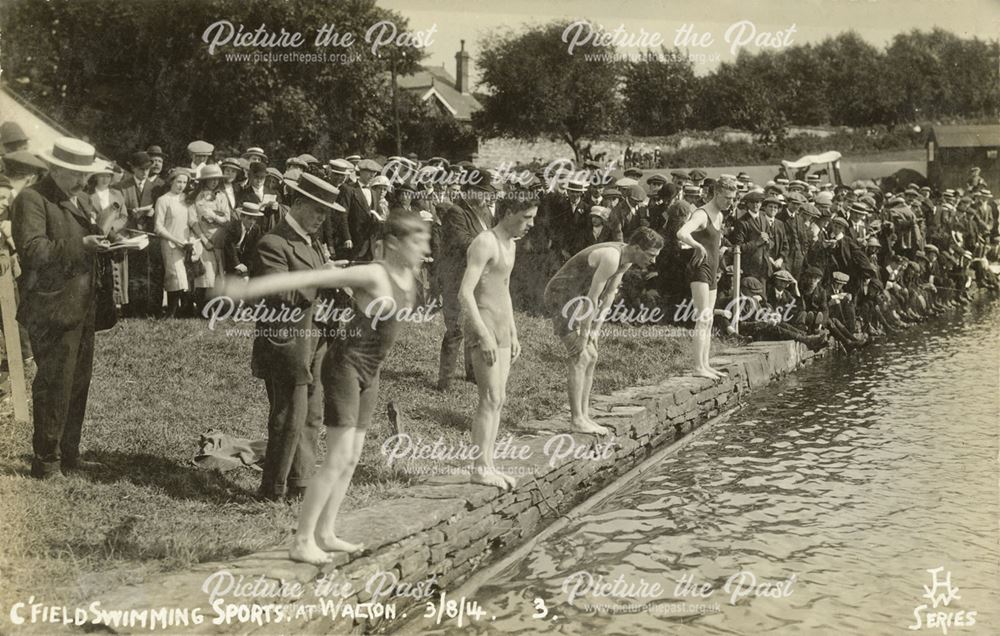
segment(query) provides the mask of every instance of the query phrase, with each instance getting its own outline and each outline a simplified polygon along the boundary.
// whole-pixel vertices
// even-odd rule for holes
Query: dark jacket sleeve
[[[74,238],[50,238],[47,233],[45,201],[41,194],[34,190],[26,189],[14,201],[11,216],[13,238],[17,247],[22,269],[42,270],[48,268],[59,267],[68,271],[79,271],[89,268],[89,261],[81,240]]]
[[[462,207],[458,206],[451,206],[442,220],[443,226],[443,233],[447,252],[454,258],[464,258],[468,248],[479,232],[471,213]]]

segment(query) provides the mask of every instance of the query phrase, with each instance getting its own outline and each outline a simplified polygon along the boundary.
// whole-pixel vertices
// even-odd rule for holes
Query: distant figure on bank
[[[101,465],[80,458],[81,431],[92,374],[95,324],[97,254],[108,252],[109,243],[99,231],[97,214],[84,190],[90,175],[104,169],[93,146],[77,139],[59,138],[52,149],[40,155],[50,168],[48,176],[22,191],[14,201],[11,215],[14,240],[18,248],[22,275],[19,280],[21,296],[17,319],[27,328],[37,366],[32,388],[34,430],[32,476],[45,479],[62,477],[62,470],[99,469]]]
[[[586,248],[570,258],[547,284],[544,294],[545,305],[552,319],[555,332],[567,348],[567,376],[572,429],[577,431],[602,435],[607,434],[607,429],[597,424],[589,415],[589,402],[598,355],[598,338],[601,325],[617,294],[624,273],[634,265],[643,269],[655,261],[664,243],[661,236],[647,227],[642,227],[631,236],[628,243],[614,242],[597,244]]]
[[[459,298],[466,321],[465,332],[471,340],[472,360],[479,393],[479,402],[472,424],[472,440],[481,455],[474,461],[472,481],[507,489],[516,486],[516,479],[497,471],[494,462],[495,442],[506,397],[506,387],[512,362],[521,355],[510,293],[510,278],[515,259],[516,240],[522,238],[533,225],[538,207],[538,199],[516,199],[498,207],[499,223],[490,230],[478,234],[469,246],[467,258],[468,262],[459,291]]]

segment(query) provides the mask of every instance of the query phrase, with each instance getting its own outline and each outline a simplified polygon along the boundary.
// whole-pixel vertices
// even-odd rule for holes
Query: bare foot
[[[728,372],[723,370],[717,369],[713,367],[708,367],[708,370],[712,373],[716,374],[720,378],[729,376]]]
[[[719,376],[716,375],[706,368],[695,368],[691,374],[696,377],[701,377],[713,380],[718,380]]]
[[[315,544],[321,549],[327,552],[339,552],[354,553],[363,550],[363,544],[357,544],[348,542],[338,538],[334,535],[317,535]]]
[[[296,540],[289,552],[289,556],[292,560],[317,565],[323,565],[332,561],[332,556],[319,547],[312,539],[305,541]]]
[[[501,471],[497,471],[497,475],[498,473],[508,484],[510,489],[516,488],[517,481],[513,476],[505,474]]]
[[[494,467],[474,466],[471,476],[471,482],[489,486],[497,487],[503,490],[507,490],[512,486]]]
[[[607,435],[609,432],[607,428],[599,425],[592,421],[582,418],[571,421],[571,427],[573,431],[584,433],[600,435]]]

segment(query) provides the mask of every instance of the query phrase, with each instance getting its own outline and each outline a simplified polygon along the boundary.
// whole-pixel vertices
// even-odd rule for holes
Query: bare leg
[[[347,447],[352,451],[345,464],[341,464],[341,478],[336,482],[330,498],[321,515],[316,533],[317,544],[324,550],[329,551],[357,552],[363,549],[363,544],[351,543],[337,538],[335,530],[336,518],[343,501],[361,455],[365,436],[365,430],[349,428],[353,433],[353,439]],[[340,429],[328,428],[328,432]],[[328,445],[330,439],[328,434]]]
[[[706,342],[705,346],[704,361],[707,369],[718,377],[720,378],[728,376],[727,372],[713,368],[710,363],[711,337],[711,329],[713,321],[709,319]],[[708,306],[714,310],[717,299],[717,289],[709,291]]]
[[[589,390],[592,383],[592,377],[593,369],[592,362],[596,363],[594,347],[585,344],[579,354],[568,358],[567,364],[569,393],[571,416],[571,428],[576,431],[593,434],[604,435],[608,433],[607,429],[589,420],[586,416],[586,404],[589,400]],[[565,338],[573,338],[576,334],[571,334]],[[591,374],[588,383],[588,368]]]
[[[696,320],[693,339],[694,359],[693,375],[717,380],[719,376],[712,372],[708,364],[708,350],[710,346],[710,340],[713,306],[709,304],[710,293],[708,289],[708,284],[703,282],[692,282],[690,284],[695,311]]]
[[[474,352],[472,359],[479,395],[478,406],[473,418],[472,429],[472,440],[480,451],[479,457],[474,461],[471,482],[507,489],[511,486],[496,469],[494,461],[495,442],[499,424],[501,411],[505,397],[505,368],[509,370],[510,348],[498,349],[497,359],[493,365],[488,365],[479,349]],[[505,358],[506,365],[501,364]]]
[[[584,385],[584,389],[582,393],[582,414],[584,419],[593,426],[607,431],[591,418],[589,410],[590,400],[592,392],[594,374],[598,358],[598,352],[596,342],[592,344],[588,344],[588,351],[590,355],[590,360],[585,372]]]
[[[349,427],[329,427],[327,440],[328,452],[323,465],[309,483],[303,500],[295,540],[289,556],[293,559],[319,565],[330,561],[331,556],[324,551],[329,545],[320,546],[317,541],[317,528],[322,518],[325,539],[325,528],[333,529],[333,524],[357,462],[365,433]],[[352,548],[357,549],[356,545],[344,543],[342,549]]]

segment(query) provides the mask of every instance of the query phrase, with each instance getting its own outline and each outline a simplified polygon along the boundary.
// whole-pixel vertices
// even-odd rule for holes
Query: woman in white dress
[[[167,293],[167,317],[177,317],[185,312],[188,304],[189,285],[185,263],[185,247],[192,242],[191,235],[191,217],[184,193],[189,180],[189,171],[185,168],[175,168],[168,173],[167,180],[169,191],[158,198],[154,207],[154,232],[163,239],[160,244],[164,267],[164,288]]]

